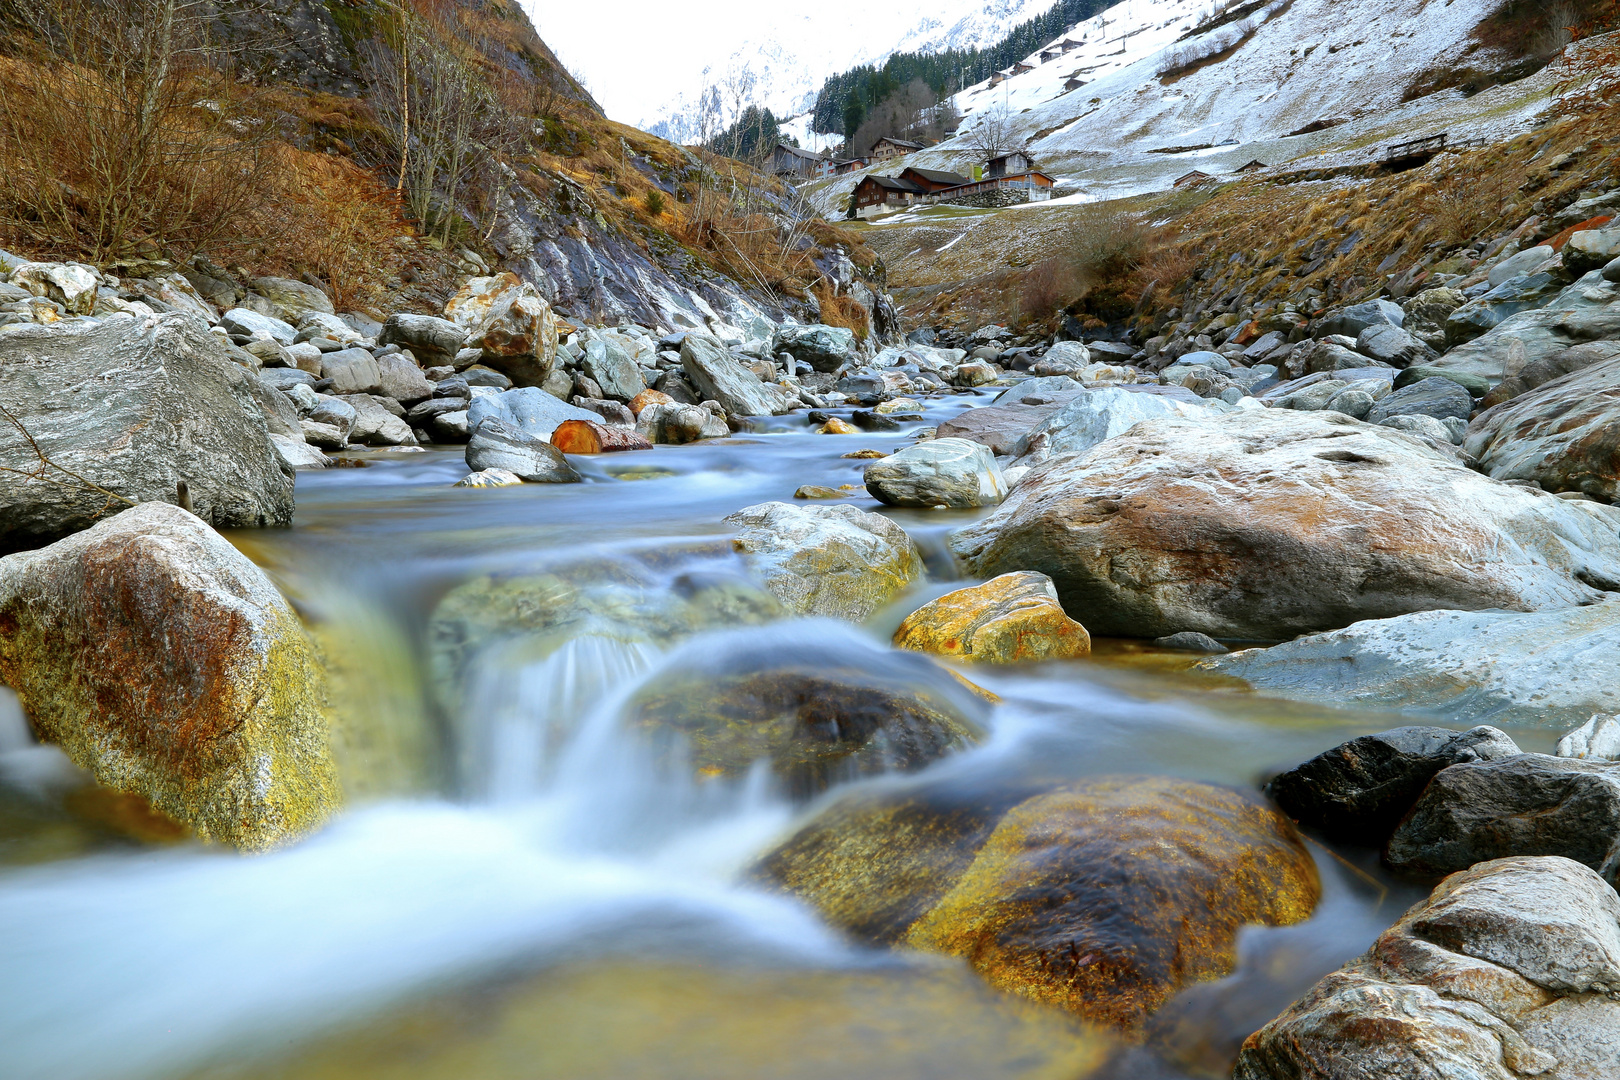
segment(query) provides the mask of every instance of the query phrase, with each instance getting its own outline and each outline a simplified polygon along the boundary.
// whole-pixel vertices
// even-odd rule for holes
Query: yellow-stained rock
[[[1309,917],[1321,895],[1315,865],[1291,823],[1256,794],[1177,779],[1124,777],[1092,780],[1036,797],[1010,810],[953,889],[909,929],[905,941],[912,946],[964,956],[993,986],[1066,1009],[1088,1020],[1136,1033],[1150,1015],[1184,985],[1225,975],[1233,968],[1236,931],[1244,924],[1289,925]]]
[[[176,506],[152,502],[136,506],[49,547],[0,558],[0,682],[15,689],[39,738],[58,745],[105,788],[141,795],[155,811],[191,828],[198,837],[252,850],[274,847],[317,827],[339,806],[340,796],[323,710],[325,689],[317,658],[293,611],[264,574],[205,523]]]
[[[818,430],[820,434],[860,434],[860,429],[841,419],[834,417],[825,422]]]
[[[1071,658],[1090,654],[1090,638],[1084,626],[1067,616],[1058,600],[1054,586],[1044,574],[1026,571],[1004,574],[981,585],[952,592],[917,609],[903,621],[892,639],[896,646],[970,662],[1012,663]]]
[[[846,484],[836,488],[819,485],[803,485],[796,490],[794,497],[800,499],[820,499],[865,498],[865,489]]]
[[[900,397],[883,402],[875,406],[873,411],[882,415],[912,413],[921,412],[922,404],[910,398]]]
[[[1187,984],[1223,976],[1232,969],[1236,931],[1244,924],[1288,925],[1308,917],[1321,895],[1315,866],[1292,824],[1257,795],[1225,787],[1167,778],[1103,777],[1035,794],[1031,790],[991,791],[939,783],[898,796],[868,794],[838,802],[759,862],[754,877],[812,902],[831,923],[872,944],[899,944],[961,956],[994,986],[1140,1038],[1146,1018]]]
[[[649,388],[638,393],[630,400],[628,407],[632,414],[638,416],[645,407],[655,404],[672,405],[678,404],[674,398],[658,390]]]
[[[870,449],[862,449],[864,450],[854,451],[840,456],[845,459],[875,460],[890,456],[881,451]]]

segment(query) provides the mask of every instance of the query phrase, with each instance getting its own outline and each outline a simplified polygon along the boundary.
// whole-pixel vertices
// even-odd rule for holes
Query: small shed
[[[1040,64],[1044,64],[1063,56],[1063,51],[1056,47],[1052,47],[1042,51],[1039,55]]]
[[[1008,69],[1010,75],[1016,75],[1035,70],[1034,65],[1023,62],[1018,62]]]
[[[1035,169],[1034,159],[1024,151],[1014,151],[989,159],[986,164],[985,175],[988,179],[1006,175],[1027,173]]]
[[[999,86],[1007,77],[1006,73],[998,71],[991,75],[988,85],[991,87]]]
[[[1065,38],[1057,47],[1065,54],[1078,48],[1081,47],[1082,43],[1068,38]]]
[[[1173,188],[1184,189],[1196,187],[1214,181],[1214,177],[1201,171],[1194,170],[1174,181]]]
[[[1260,171],[1271,167],[1260,160],[1255,159],[1235,170],[1238,173],[1247,173]]]

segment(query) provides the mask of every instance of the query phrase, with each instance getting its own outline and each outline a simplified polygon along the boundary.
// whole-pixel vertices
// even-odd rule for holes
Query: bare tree
[[[1004,155],[1014,149],[1015,134],[1011,117],[1006,106],[1002,104],[992,106],[979,116],[977,123],[969,131],[970,146],[987,160]]]

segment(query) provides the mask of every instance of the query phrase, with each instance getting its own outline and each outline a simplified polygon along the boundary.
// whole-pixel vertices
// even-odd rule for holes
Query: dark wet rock
[[[925,574],[920,552],[905,531],[885,517],[848,506],[802,506],[773,502],[746,508],[724,519],[738,532],[733,544],[750,568],[788,609],[800,614],[828,615],[862,622]]]
[[[1398,872],[1421,877],[1437,877],[1462,870],[1476,863],[1511,856],[1558,855],[1587,865],[1613,884],[1620,865],[1620,764],[1524,754],[1507,758],[1454,765],[1438,772],[1389,840],[1385,862]]]
[[[1374,300],[1351,306],[1324,316],[1313,328],[1313,332],[1318,338],[1333,335],[1340,335],[1355,338],[1370,326],[1387,325],[1400,328],[1404,325],[1406,314],[1397,304],[1386,300]]]
[[[1431,779],[1443,768],[1464,762],[1516,756],[1522,752],[1509,736],[1494,727],[1480,726],[1461,733],[1447,728],[1410,726],[1352,739],[1270,780],[1265,789],[1284,811],[1304,826],[1319,830],[1333,841],[1381,848]]]
[[[1379,938],[1365,955],[1322,980],[1308,994],[1245,1042],[1233,1074],[1234,1080],[1507,1080],[1536,1075],[1554,1080],[1594,1080],[1620,1075],[1620,897],[1590,869],[1557,857],[1517,857],[1482,863],[1448,878]]]
[[[1516,374],[1504,380],[1481,399],[1480,407],[1487,410],[1553,381],[1603,361],[1620,358],[1620,341],[1602,341],[1576,345],[1523,368]]]
[[[195,514],[217,528],[290,526],[293,515],[293,473],[273,447],[266,418],[250,380],[257,378],[224,356],[217,337],[196,319],[173,313],[146,320],[118,319],[69,325],[11,327],[0,341],[0,401],[22,426],[0,417],[0,464],[10,471],[0,471],[0,552],[39,546],[84,528],[134,502],[177,502],[177,484],[187,482]],[[40,452],[56,466],[41,470]]]
[[[497,418],[485,418],[472,428],[465,453],[466,465],[474,472],[490,469],[501,469],[515,474],[526,482],[549,483],[577,483],[582,479],[558,448]]]
[[[1225,653],[1230,651],[1217,640],[1203,633],[1186,631],[1154,639],[1154,643],[1157,647],[1170,650],[1212,654]]]
[[[1473,410],[1473,399],[1468,392],[1456,382],[1441,375],[1422,379],[1377,401],[1365,418],[1368,423],[1377,424],[1396,416],[1423,415],[1442,420],[1448,417],[1455,417],[1466,420]]]
[[[409,349],[422,364],[429,366],[451,363],[466,345],[468,338],[468,329],[449,320],[427,315],[401,313],[389,316],[378,336],[378,345],[398,344]]]

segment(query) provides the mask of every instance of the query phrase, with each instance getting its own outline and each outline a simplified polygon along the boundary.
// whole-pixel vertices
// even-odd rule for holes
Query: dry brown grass
[[[834,295],[831,286],[823,279],[813,287],[812,291],[820,306],[820,319],[823,324],[852,330],[861,341],[867,339],[870,323],[870,316],[865,306],[852,298]]]

